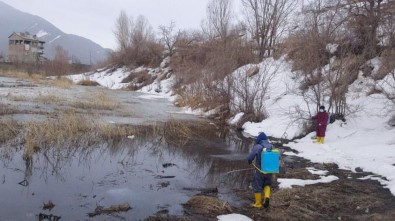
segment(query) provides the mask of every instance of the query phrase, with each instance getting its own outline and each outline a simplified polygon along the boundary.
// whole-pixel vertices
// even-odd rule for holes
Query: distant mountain
[[[81,63],[86,64],[95,63],[106,60],[108,54],[111,50],[102,47],[96,43],[88,39],[76,35],[66,34],[46,20],[38,16],[23,12],[12,7],[1,1],[0,2],[0,53],[6,56],[8,52],[8,37],[14,32],[28,32],[32,35],[36,35],[42,40],[46,42],[44,46],[44,57],[51,59],[55,56],[55,48],[59,45],[69,52],[69,54],[74,60],[78,59]]]

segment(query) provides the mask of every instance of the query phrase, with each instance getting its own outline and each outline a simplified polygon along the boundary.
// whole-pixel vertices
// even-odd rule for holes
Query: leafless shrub
[[[230,84],[226,86],[230,88],[230,107],[233,112],[243,112],[247,115],[251,115],[253,121],[260,121],[266,118],[267,114],[265,108],[265,101],[267,97],[270,90],[269,86],[272,80],[276,74],[280,66],[274,64],[269,61],[267,61],[258,66],[259,70],[259,74],[256,74],[250,77],[248,74],[248,72],[251,68],[244,67],[237,70],[234,76],[228,76],[226,82]]]
[[[141,83],[150,78],[150,75],[149,75],[147,70],[143,70],[145,71],[135,72],[133,72],[129,74],[126,78],[123,79],[121,83],[128,83],[132,82]]]
[[[370,0],[363,0],[361,1],[348,1],[345,7],[348,9],[348,17],[347,26],[351,29],[352,33],[351,39],[353,43],[353,52],[357,54],[361,54],[367,59],[375,57],[379,51],[378,43],[380,42],[378,38],[380,30],[388,24],[393,22],[393,19],[395,3],[392,1]]]
[[[338,119],[343,119],[347,114],[348,105],[346,101],[346,94],[348,90],[349,85],[357,79],[359,71],[363,61],[360,56],[349,55],[349,57],[345,57],[336,61],[333,68],[328,70],[325,74],[325,80],[327,83],[328,94],[325,94],[328,98],[329,107],[327,109],[331,111],[334,116]]]
[[[99,86],[100,84],[98,82],[86,79],[84,80],[82,80],[77,83],[78,85],[87,86]]]
[[[179,101],[179,103],[207,108],[221,107],[224,111],[229,110],[229,94],[223,81],[225,77],[232,72],[238,67],[254,61],[255,56],[252,52],[250,45],[245,43],[238,35],[232,35],[227,37],[226,41],[219,39],[204,39],[200,34],[185,33],[178,42],[176,52],[173,56],[171,66],[174,71],[176,78],[176,82],[174,87],[181,96],[182,101]]]
[[[301,22],[300,27],[293,31],[291,33],[282,45],[282,46],[286,48],[284,52],[288,54],[288,56],[294,63],[294,70],[301,70],[303,74],[313,74],[317,69],[322,67],[329,63],[331,55],[326,48],[329,43],[338,43],[338,36],[342,29],[341,28],[344,21],[343,18],[342,13],[339,9],[340,1],[327,1],[319,0],[310,3],[300,14]]]
[[[132,90],[137,90],[143,87],[143,86],[151,84],[155,79],[156,77],[149,74],[147,70],[144,71],[136,72],[131,73],[129,76],[122,80],[122,83],[130,83],[129,87],[128,88]]]
[[[348,45],[350,44],[347,37],[349,33],[345,32],[346,22],[347,20],[345,6],[341,0],[329,1],[318,0],[313,2],[305,9],[302,22],[303,26],[292,34],[284,44],[286,46],[288,55],[294,62],[294,68],[297,72],[296,77],[300,83],[300,91],[307,106],[311,105],[316,107],[309,111],[310,116],[316,113],[320,105],[324,105],[336,116],[343,119],[348,108],[346,101],[346,95],[349,85],[355,81],[361,68],[366,61],[363,56],[355,55]],[[327,46],[331,44],[336,44],[336,51],[329,50]]]
[[[72,66],[71,67],[70,61],[70,57],[68,51],[67,51],[63,48],[61,46],[57,46],[55,49],[55,55],[54,59],[46,62],[45,65],[45,72],[47,76],[61,76],[65,75],[70,74]]]

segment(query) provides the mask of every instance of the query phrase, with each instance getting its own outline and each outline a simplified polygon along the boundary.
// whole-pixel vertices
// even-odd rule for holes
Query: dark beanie
[[[265,133],[263,132],[261,132],[256,139],[256,144],[258,144],[263,140],[267,140],[267,137]]]

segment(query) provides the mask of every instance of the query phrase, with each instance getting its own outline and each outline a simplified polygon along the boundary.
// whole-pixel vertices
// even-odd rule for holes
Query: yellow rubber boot
[[[320,142],[322,144],[324,144],[325,140],[325,137],[321,137]]]
[[[321,137],[317,136],[316,138],[317,139],[312,142],[314,143],[320,143]]]
[[[270,186],[264,186],[264,202],[263,206],[264,208],[268,208],[269,207],[270,197],[270,193],[271,191]]]
[[[261,208],[262,206],[262,194],[260,193],[256,193],[254,194],[255,198],[255,203],[251,205],[254,207],[257,208]]]

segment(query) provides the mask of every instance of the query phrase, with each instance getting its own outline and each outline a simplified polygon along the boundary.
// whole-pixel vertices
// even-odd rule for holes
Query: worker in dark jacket
[[[253,186],[255,199],[255,203],[252,206],[256,208],[262,208],[262,190],[264,193],[264,200],[263,207],[265,208],[269,207],[270,192],[270,188],[272,183],[272,174],[264,174],[261,169],[261,154],[263,149],[270,150],[272,149],[272,145],[268,141],[266,134],[263,132],[261,132],[256,139],[255,145],[253,147],[248,157],[248,163],[253,164],[255,168],[253,178]],[[255,159],[255,163],[253,162]]]
[[[319,111],[316,116],[313,117],[313,118],[316,122],[316,140],[313,142],[323,144],[325,140],[325,134],[327,126],[328,118],[328,114],[325,110],[325,108],[324,106],[320,106]]]

